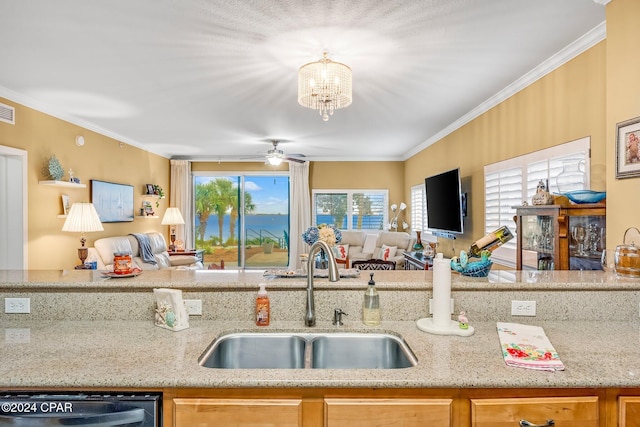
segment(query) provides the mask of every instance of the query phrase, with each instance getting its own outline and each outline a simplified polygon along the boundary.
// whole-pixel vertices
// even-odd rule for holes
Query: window
[[[485,166],[484,170],[485,184],[485,234],[505,224],[515,233],[515,226],[513,219],[515,212],[514,206],[522,205],[523,201],[530,202],[532,197],[535,193],[539,180],[548,183],[550,193],[559,193],[556,178],[562,170],[564,161],[584,162],[584,179],[575,176],[569,186],[573,190],[589,188],[590,154],[590,136],[581,139],[556,146],[543,150]],[[516,250],[516,244],[515,239],[492,252],[494,260],[509,266],[515,266]]]
[[[411,222],[413,230],[425,232],[426,227],[426,190],[425,185],[423,182],[422,184],[411,186]]]
[[[283,267],[288,266],[289,234],[289,176],[281,173],[239,173],[195,172],[193,177],[194,191],[194,218],[190,219],[194,224],[196,249],[205,249],[204,259],[206,263],[225,263],[225,268],[250,268]]]
[[[313,190],[313,224],[333,224],[340,229],[371,230],[383,230],[385,225],[388,221],[388,190]]]

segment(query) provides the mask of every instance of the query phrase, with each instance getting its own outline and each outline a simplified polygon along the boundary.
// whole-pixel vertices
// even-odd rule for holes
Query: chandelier
[[[323,52],[323,58],[316,62],[309,63],[300,67],[298,74],[298,101],[302,106],[313,109],[318,110],[324,121],[328,121],[330,115],[333,115],[335,110],[349,106],[352,102],[352,70],[347,66],[338,62],[334,62],[327,58],[327,52]]]

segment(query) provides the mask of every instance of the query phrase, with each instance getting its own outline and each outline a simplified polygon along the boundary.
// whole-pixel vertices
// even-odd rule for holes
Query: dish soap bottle
[[[376,326],[380,325],[381,321],[379,301],[379,296],[375,286],[375,282],[373,278],[374,273],[370,273],[370,280],[368,283],[368,287],[364,297],[363,310],[363,323],[368,326]]]
[[[259,286],[260,288],[257,295],[256,302],[256,326],[269,326],[270,320],[270,303],[269,298],[267,292],[265,288],[265,283],[260,283]]]

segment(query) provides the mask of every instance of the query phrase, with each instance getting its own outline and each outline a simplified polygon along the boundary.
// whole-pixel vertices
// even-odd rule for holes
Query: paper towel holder
[[[436,326],[434,323],[432,318],[422,318],[418,320],[417,319],[416,324],[419,329],[426,332],[439,335],[454,335],[466,337],[474,334],[475,330],[470,324],[467,329],[460,329],[458,321],[451,320],[449,325],[445,326]]]

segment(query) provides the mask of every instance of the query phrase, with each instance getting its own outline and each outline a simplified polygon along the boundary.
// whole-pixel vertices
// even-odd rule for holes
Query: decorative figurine
[[[469,322],[467,317],[465,311],[461,311],[458,317],[459,327],[461,329],[468,329],[469,327]]]
[[[532,205],[550,205],[554,203],[554,196],[547,191],[548,187],[541,179],[537,186],[536,192],[532,198]]]

